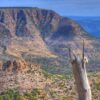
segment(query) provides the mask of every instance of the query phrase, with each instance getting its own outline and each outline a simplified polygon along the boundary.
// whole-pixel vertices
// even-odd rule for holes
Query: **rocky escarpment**
[[[22,61],[18,60],[20,61],[15,60],[13,61],[10,60],[6,61],[2,63],[1,64],[1,71],[2,71],[6,72],[4,71],[8,72],[12,73],[11,72],[15,73],[27,71],[29,68],[28,69],[29,64],[28,64],[24,61]]]
[[[36,8],[1,8],[0,11],[0,24],[1,26],[0,33],[2,36],[2,37],[4,36],[4,32],[6,32],[6,36],[12,36],[12,38],[16,38],[14,37],[21,38],[28,38],[30,40],[35,40],[35,39],[37,40],[33,42],[37,44],[35,45],[40,45],[38,47],[41,45],[39,43],[44,46],[41,48],[46,48],[45,42],[49,43],[47,42],[50,42],[48,41],[55,42],[55,40],[66,40],[70,38],[72,39],[72,38],[81,36],[85,36],[85,33],[83,29],[74,21],[68,18],[63,17],[54,12],[54,11],[42,9]],[[6,40],[5,38],[4,41]],[[38,44],[37,43],[38,40]],[[4,30],[6,31],[3,31]],[[20,43],[19,44],[20,46]]]
[[[38,28],[37,23],[38,25],[40,21],[39,20],[36,16],[40,16],[38,14],[40,10],[32,9],[16,8],[1,8],[0,11],[0,45],[2,48],[6,46],[7,48],[7,53],[11,55],[18,56],[16,57],[21,57],[21,54],[25,53],[25,52],[29,54],[34,55],[48,56],[52,55],[50,51],[48,49],[45,43],[42,38],[41,38],[39,29]]]
[[[8,60],[10,61],[1,62],[0,65],[0,92],[6,91],[8,89],[17,89],[21,92],[30,91],[34,88],[38,87],[38,86],[42,88],[44,87],[45,83],[44,79],[45,81],[45,79],[42,73],[42,70],[40,69],[40,65],[34,64],[30,64],[27,62],[23,60]],[[36,83],[37,81],[41,81],[37,83]]]

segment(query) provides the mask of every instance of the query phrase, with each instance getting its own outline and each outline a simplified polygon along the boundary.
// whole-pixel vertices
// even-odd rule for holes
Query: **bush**
[[[3,100],[3,96],[0,96],[0,100]]]
[[[97,90],[100,90],[100,83],[96,83],[96,85],[95,85]]]
[[[32,93],[26,93],[25,96],[28,97],[29,100],[37,100],[36,96],[33,96]]]
[[[4,95],[4,98],[2,99],[7,100],[14,100],[12,99],[11,99],[9,95],[8,94]]]
[[[14,98],[15,92],[12,90],[8,90],[6,93],[6,95],[9,95],[10,99],[11,100],[15,99]]]
[[[17,100],[26,100],[24,96],[22,96],[18,95],[16,99]]]
[[[38,95],[40,93],[38,89],[33,89],[32,94],[34,96]]]

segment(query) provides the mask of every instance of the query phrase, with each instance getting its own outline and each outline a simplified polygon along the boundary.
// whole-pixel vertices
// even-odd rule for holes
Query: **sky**
[[[100,0],[0,0],[0,7],[37,7],[41,8],[50,9],[55,11],[61,15],[64,16],[100,16]]]

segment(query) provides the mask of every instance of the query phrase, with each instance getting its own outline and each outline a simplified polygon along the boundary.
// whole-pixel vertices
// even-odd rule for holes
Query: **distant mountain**
[[[99,47],[100,45],[99,40],[96,39],[88,35],[86,31],[84,30],[82,26],[75,21],[69,18],[61,16],[55,12],[51,10],[48,10],[36,8],[0,8],[0,54],[0,59],[6,60],[8,59],[19,58],[17,59],[23,58],[33,63],[34,62],[40,64],[47,70],[51,72],[58,73],[56,72],[62,73],[67,72],[69,67],[68,63],[69,59],[68,54],[68,48],[71,47],[76,53],[81,54],[82,46],[82,41],[84,38],[85,42],[85,48],[86,54],[90,59],[91,66],[89,66],[89,69],[93,70],[99,67],[100,61],[99,63],[100,57],[99,48],[97,48],[97,46]],[[94,66],[95,58],[98,63],[96,63],[96,66]]]
[[[95,37],[100,38],[100,17],[70,17],[73,19],[77,21],[89,34]]]
[[[47,42],[48,44],[48,42],[60,39],[62,38],[62,40],[70,38],[72,38],[75,36],[83,35],[84,32],[79,25],[70,19],[66,18],[63,17],[54,12],[54,11],[42,9],[36,8],[0,8],[0,46],[3,47],[7,46],[7,53],[9,53],[11,55],[18,56],[16,57],[21,57],[22,54],[26,52],[31,53],[29,54],[34,55],[49,56],[53,54],[48,50],[46,43]]]

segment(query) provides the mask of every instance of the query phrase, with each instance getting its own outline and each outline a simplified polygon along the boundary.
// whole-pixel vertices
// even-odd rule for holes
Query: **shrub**
[[[9,95],[8,94],[4,95],[4,98],[2,99],[7,100],[14,100],[12,99],[11,99]]]
[[[33,89],[32,94],[34,96],[38,95],[40,93],[38,89]]]
[[[8,90],[6,93],[6,95],[9,95],[10,99],[11,100],[13,100],[15,94],[13,90]]]
[[[28,97],[29,100],[37,100],[36,96],[33,96],[32,93],[25,93],[25,96]]]
[[[96,83],[96,85],[95,85],[97,90],[100,90],[100,83]]]
[[[24,96],[22,96],[18,95],[16,99],[17,100],[26,100]]]
[[[3,96],[0,96],[0,100],[3,100]]]

